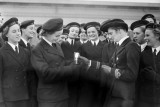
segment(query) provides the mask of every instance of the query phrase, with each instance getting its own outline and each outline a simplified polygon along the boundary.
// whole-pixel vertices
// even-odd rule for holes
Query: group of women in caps
[[[80,24],[76,22],[72,22],[64,26],[63,19],[61,18],[56,18],[48,20],[41,26],[37,28],[37,34],[40,41],[33,48],[29,42],[35,35],[35,29],[34,20],[27,20],[19,24],[17,18],[13,17],[6,21],[0,28],[1,35],[4,41],[3,45],[0,49],[0,107],[160,107],[160,53],[159,55],[160,47],[160,25],[156,23],[156,18],[151,14],[146,14],[139,20],[132,23],[130,27],[133,33],[133,37],[127,36],[129,27],[125,21],[121,19],[113,19],[104,21],[102,24],[96,21]],[[75,61],[75,52],[79,52],[78,65]]]

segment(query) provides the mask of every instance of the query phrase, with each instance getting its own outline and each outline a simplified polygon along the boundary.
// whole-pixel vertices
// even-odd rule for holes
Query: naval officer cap
[[[107,20],[101,23],[100,29],[102,32],[106,32],[105,27],[105,26],[110,20],[111,19]]]
[[[108,32],[108,29],[111,28],[121,28],[127,31],[128,31],[128,25],[121,19],[113,19],[108,21],[107,21],[104,23],[103,24],[101,27],[101,30],[104,32]]]
[[[139,20],[134,22],[133,22],[130,27],[131,30],[133,30],[138,27],[147,25],[149,22],[145,20]]]
[[[160,24],[152,23],[150,23],[146,25],[146,29],[153,29],[154,31],[155,32],[159,34],[160,36]]]
[[[76,22],[70,22],[72,23],[68,23],[65,28],[70,29],[72,27],[76,27],[80,28],[80,24]]]
[[[2,33],[2,38],[6,41],[8,41],[8,37],[7,39],[6,34],[7,34],[10,27],[16,24],[18,24],[18,19],[15,17],[13,17],[11,18],[4,23],[1,27],[0,29],[0,33]]]
[[[94,27],[98,30],[100,30],[100,23],[98,22],[89,22],[85,24],[84,29],[86,30],[91,27]]]
[[[38,34],[39,34],[42,28],[42,26],[39,26],[36,31]]]
[[[15,17],[13,17],[8,20],[1,26],[0,31],[0,32],[4,32],[2,31],[7,27],[9,27],[15,24],[18,24],[18,19]]]
[[[63,19],[61,18],[56,18],[54,19],[50,19],[42,25],[42,29],[47,32],[54,32],[59,31],[63,29]]]
[[[27,26],[32,25],[34,24],[34,20],[27,20],[22,22],[20,27],[22,28],[20,29],[24,28],[24,30]]]
[[[142,20],[146,20],[148,18],[152,18],[154,21],[155,24],[156,20],[156,19],[154,15],[152,14],[146,14],[140,19]]]

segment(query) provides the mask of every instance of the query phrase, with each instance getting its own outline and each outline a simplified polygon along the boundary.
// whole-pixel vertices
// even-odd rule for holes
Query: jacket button
[[[15,71],[18,72],[18,70]]]
[[[15,78],[18,79],[18,77]]]
[[[26,76],[24,76],[24,79],[26,79]]]

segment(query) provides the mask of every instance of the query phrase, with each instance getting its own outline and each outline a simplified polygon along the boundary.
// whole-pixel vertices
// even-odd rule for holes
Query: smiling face
[[[94,27],[89,27],[87,30],[87,34],[89,38],[89,39],[94,41],[98,39],[99,37],[97,29]]]
[[[7,38],[8,36],[8,42],[9,42],[16,45],[20,40],[21,38],[20,26],[17,24],[14,25],[10,27],[8,32],[6,36]]]
[[[81,30],[77,27],[70,27],[69,32],[69,33],[68,37],[72,39],[73,39],[77,38],[79,34],[79,30]]]
[[[148,46],[155,47],[155,46],[157,43],[158,41],[159,43],[159,36],[154,35],[153,29],[146,29],[145,34],[145,38],[144,38],[146,41]]]
[[[145,38],[145,35],[143,31],[143,28],[139,27],[138,27],[134,29],[133,32],[133,41],[134,41],[139,44],[141,45],[141,44],[145,43],[144,36]]]
[[[28,26],[24,29],[22,29],[22,31],[27,38],[29,39],[33,38],[33,37],[35,34],[35,25],[33,24]]]

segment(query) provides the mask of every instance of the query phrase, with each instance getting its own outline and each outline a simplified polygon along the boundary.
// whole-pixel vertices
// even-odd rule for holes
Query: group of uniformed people
[[[116,19],[106,20],[101,24],[98,22],[91,22],[80,24],[76,22],[72,22],[64,26],[62,18],[55,18],[47,21],[35,30],[34,20],[27,20],[19,24],[17,18],[13,17],[8,20],[0,27],[1,37],[4,41],[4,42],[0,49],[0,107],[160,107],[160,29],[160,25],[156,23],[155,17],[151,14],[146,14],[141,19],[134,22],[129,27],[123,19]],[[35,35],[37,32],[37,37],[40,41],[35,47],[31,46],[30,42]],[[78,63],[75,63],[75,52],[79,52]],[[133,37],[128,36],[128,31],[130,27],[133,33]]]

